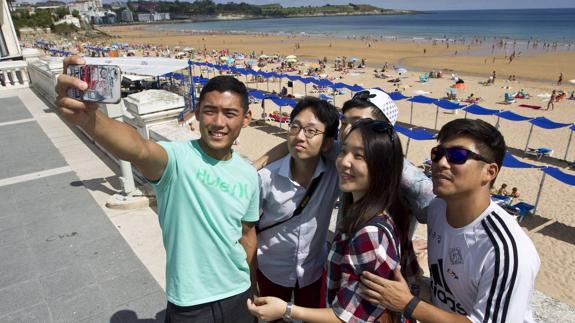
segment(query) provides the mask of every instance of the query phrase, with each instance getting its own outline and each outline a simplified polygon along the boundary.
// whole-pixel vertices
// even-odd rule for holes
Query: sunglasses
[[[353,123],[352,130],[358,128],[369,127],[373,131],[377,133],[381,133],[388,134],[391,142],[394,143],[394,130],[393,126],[389,122],[381,120],[365,119],[360,119]]]
[[[437,146],[431,149],[431,158],[432,162],[438,162],[445,156],[448,162],[452,164],[460,165],[465,163],[469,159],[473,159],[485,162],[486,163],[493,163],[480,155],[476,153],[465,148],[459,147],[452,147],[448,148]]]
[[[353,95],[352,99],[355,100],[369,101],[369,99],[377,97],[376,96],[376,94],[371,94],[370,91],[360,91]]]

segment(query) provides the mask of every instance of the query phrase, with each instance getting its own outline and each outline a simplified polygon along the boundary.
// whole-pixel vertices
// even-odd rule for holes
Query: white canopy
[[[135,82],[133,81],[138,81],[150,78],[152,77],[150,76],[135,75],[129,74],[122,74],[122,77],[129,80],[130,81]]]
[[[181,60],[168,58],[154,57],[85,57],[86,64],[115,65],[119,66],[120,70],[125,73],[148,76],[159,76],[187,68],[188,64],[187,60]]]

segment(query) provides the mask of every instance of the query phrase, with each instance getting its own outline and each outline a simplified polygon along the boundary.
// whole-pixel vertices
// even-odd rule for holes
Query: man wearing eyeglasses
[[[432,304],[422,302],[411,294],[398,269],[395,273],[395,281],[387,280],[365,272],[362,276],[362,294],[367,299],[420,321],[429,322],[533,322],[530,302],[536,276],[540,266],[540,261],[533,243],[511,216],[490,199],[490,190],[500,170],[506,149],[504,139],[497,129],[482,120],[457,119],[444,125],[438,135],[439,145],[431,150],[433,188],[438,198],[431,202],[428,211],[428,259],[431,276]]]
[[[297,103],[290,116],[291,123],[288,132],[288,155],[270,164],[259,171],[262,213],[258,227],[258,237],[257,260],[258,266],[257,277],[260,296],[275,296],[289,303],[292,299],[292,293],[296,305],[315,308],[320,307],[321,295],[321,279],[327,255],[327,233],[333,207],[338,194],[338,186],[335,165],[322,159],[322,152],[329,150],[334,141],[339,123],[339,116],[335,107],[327,102],[313,97],[307,97]]]

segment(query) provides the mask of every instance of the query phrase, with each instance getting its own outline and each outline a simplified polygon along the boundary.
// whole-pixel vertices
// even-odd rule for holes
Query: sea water
[[[215,21],[207,22],[153,25],[153,28],[159,30],[181,30],[265,33],[310,34],[338,37],[361,37],[368,36],[383,39],[425,40],[444,39],[480,39],[488,41],[495,39],[506,39],[524,42],[531,41],[569,43],[575,42],[575,9],[523,9],[519,10],[475,10],[453,11],[431,11],[418,14],[398,15],[310,17]]]

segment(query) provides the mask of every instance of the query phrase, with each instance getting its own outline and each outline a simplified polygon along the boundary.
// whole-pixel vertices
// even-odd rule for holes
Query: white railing
[[[47,102],[53,103],[56,99],[55,87],[58,75],[62,73],[62,61],[53,59],[43,58],[42,59],[32,60],[28,62],[28,69],[32,85],[33,88],[40,93]]]
[[[8,89],[29,88],[29,78],[27,68],[27,62],[23,61],[0,61],[0,89]]]

